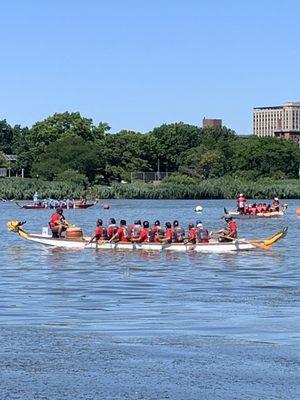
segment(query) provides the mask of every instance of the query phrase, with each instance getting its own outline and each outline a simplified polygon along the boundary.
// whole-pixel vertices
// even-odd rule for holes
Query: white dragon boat
[[[280,211],[261,212],[256,214],[245,214],[235,211],[228,211],[225,207],[224,210],[224,218],[227,217],[231,217],[234,219],[248,219],[269,218],[280,218],[285,216],[287,208],[286,204]]]
[[[271,248],[271,246],[282,238],[287,235],[287,228],[282,229],[269,238],[258,240],[234,239],[228,242],[220,242],[216,239],[212,239],[207,243],[157,243],[146,242],[142,243],[120,242],[99,241],[90,243],[90,237],[84,237],[80,239],[55,238],[45,232],[41,234],[33,233],[26,233],[22,226],[23,222],[11,221],[7,225],[9,230],[18,233],[24,239],[33,242],[49,246],[70,249],[76,249],[81,250],[90,248],[98,250],[134,250],[157,251],[166,251],[187,252],[191,251],[203,253],[223,253],[248,250],[259,248],[266,250]]]

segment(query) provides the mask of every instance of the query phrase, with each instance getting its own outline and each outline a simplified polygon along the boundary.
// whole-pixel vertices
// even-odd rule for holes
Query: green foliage
[[[18,162],[13,164],[13,174],[24,168],[26,176],[52,181],[61,180],[71,185],[76,190],[95,184],[99,192],[103,191],[105,196],[156,198],[208,198],[227,198],[240,191],[242,187],[248,188],[250,194],[270,193],[276,192],[274,181],[278,184],[284,179],[297,178],[300,161],[300,149],[291,142],[275,138],[260,138],[256,137],[238,138],[233,131],[225,127],[219,128],[201,128],[181,122],[162,125],[145,134],[123,130],[116,134],[109,134],[109,126],[105,123],[94,125],[92,119],[82,117],[79,112],[56,113],[56,114],[34,124],[32,128],[11,127],[5,120],[0,121],[0,151],[18,155]],[[158,170],[176,173],[163,181],[159,188],[148,185],[122,185],[99,187],[99,183],[108,185],[116,181],[130,181],[132,172]],[[299,193],[294,188],[294,182],[291,186],[283,184],[282,193]],[[261,177],[268,177],[272,181],[260,183]]]
[[[38,192],[41,198],[48,198],[61,199],[69,197],[78,198],[86,195],[85,190],[83,186],[73,182],[53,182],[45,181],[38,179],[33,179],[27,178],[23,179],[19,178],[2,178],[0,181],[0,197],[7,199],[16,199],[21,200],[23,199],[32,200],[33,193]]]
[[[87,188],[88,184],[88,180],[86,176],[73,169],[68,169],[58,174],[57,173],[56,179],[57,181],[74,183],[75,185],[80,186],[84,188]]]
[[[41,177],[48,180],[52,180],[58,176],[62,172],[68,170],[74,170],[88,177],[89,180],[93,181],[98,164],[98,155],[96,146],[84,141],[81,137],[75,136],[66,136],[52,143],[45,148],[45,152],[40,156],[37,159],[32,168],[32,175]]]
[[[233,147],[233,154],[231,162],[233,171],[257,171],[257,176],[268,176],[272,177],[280,175],[289,178],[297,178],[298,174],[300,159],[300,152],[298,147],[293,143],[284,139],[280,139],[271,137],[260,138],[253,136],[248,138],[240,140],[234,142]]]

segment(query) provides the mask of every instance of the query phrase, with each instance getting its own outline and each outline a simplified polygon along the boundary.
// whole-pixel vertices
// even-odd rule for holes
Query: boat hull
[[[286,208],[282,210],[278,211],[269,212],[253,214],[242,214],[236,211],[229,211],[228,212],[226,208],[224,208],[224,213],[225,213],[224,217],[231,217],[235,219],[249,219],[268,218],[279,218],[284,217],[286,210]]]
[[[65,209],[84,209],[89,208],[96,204],[96,203],[77,204],[72,205],[74,206],[68,207],[67,205],[57,206],[56,207],[43,205],[36,205],[32,204],[20,205],[19,203],[15,203],[21,208],[31,210],[51,209],[55,209],[58,207]]]
[[[243,240],[236,240],[232,242],[220,242],[212,240],[208,243],[191,244],[175,243],[168,244],[152,243],[133,243],[121,242],[111,243],[107,241],[105,242],[95,242],[88,244],[89,237],[82,240],[58,239],[46,236],[35,234],[28,234],[26,239],[31,241],[49,246],[70,249],[79,249],[91,248],[99,250],[124,250],[163,251],[190,252],[191,251],[205,253],[222,253],[249,250],[256,248],[251,243]]]

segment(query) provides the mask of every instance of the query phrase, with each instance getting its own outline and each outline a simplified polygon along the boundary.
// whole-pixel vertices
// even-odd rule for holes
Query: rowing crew
[[[280,205],[279,198],[275,197],[272,204],[260,203],[247,204],[247,201],[242,192],[237,199],[237,210],[240,214],[253,215],[259,214],[262,213],[279,212],[280,210]],[[282,209],[284,212],[287,208],[287,204],[282,205]]]
[[[149,221],[135,220],[133,225],[129,226],[127,225],[126,220],[122,219],[119,226],[117,226],[115,219],[111,217],[107,228],[104,227],[102,219],[98,219],[96,228],[93,236],[88,243],[88,244],[95,240],[98,241],[121,242],[142,243],[148,242],[161,243],[208,243],[213,234],[217,235],[219,241],[231,241],[237,238],[237,226],[231,217],[225,217],[226,226],[222,229],[214,233],[213,232],[209,233],[200,220],[196,220],[196,224],[190,223],[188,227],[188,235],[185,234],[185,230],[180,225],[178,220],[174,220],[172,225],[170,222],[166,222],[164,227],[162,227],[160,221],[157,219],[152,227],[150,227]]]

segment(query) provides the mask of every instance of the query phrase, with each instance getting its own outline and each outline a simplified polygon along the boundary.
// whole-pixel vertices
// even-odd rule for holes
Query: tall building
[[[203,120],[202,124],[203,128],[221,128],[222,126],[222,119],[211,119],[203,118]]]
[[[283,106],[263,107],[258,107],[253,109],[253,134],[259,136],[277,136],[295,140],[294,141],[300,144],[300,102],[286,102]]]

